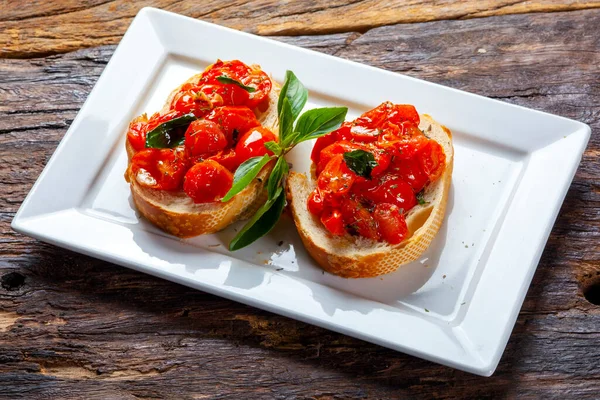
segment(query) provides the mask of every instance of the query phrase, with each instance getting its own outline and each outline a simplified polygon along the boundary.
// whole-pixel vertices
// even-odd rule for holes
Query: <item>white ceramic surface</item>
[[[485,376],[492,375],[500,359],[549,234],[590,135],[589,127],[579,122],[512,105],[151,8],[145,8],[135,18],[90,95],[11,224],[15,230],[53,244],[316,325],[449,366]],[[284,217],[271,233],[246,249],[230,254],[225,245],[234,234],[233,226],[218,234],[183,241],[165,234],[136,216],[123,175],[126,165],[124,134],[129,120],[140,113],[158,111],[170,90],[218,58],[257,63],[281,83],[287,68],[293,70],[311,92],[307,108],[326,105],[348,105],[350,119],[386,100],[412,104],[453,130],[455,149],[455,166],[446,220],[439,235],[422,259],[386,276],[371,279],[349,280],[322,273],[305,251],[290,219]],[[288,155],[296,170],[307,170],[311,143],[305,143]],[[372,87],[366,92],[356,87]]]

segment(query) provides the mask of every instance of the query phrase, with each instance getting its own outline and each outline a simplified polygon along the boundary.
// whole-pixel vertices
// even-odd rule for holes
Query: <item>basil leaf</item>
[[[360,149],[349,152],[344,153],[343,157],[346,164],[353,172],[360,176],[370,179],[371,175],[372,169],[378,165],[372,153]]]
[[[269,141],[264,144],[265,148],[266,148],[275,154],[279,156],[282,152],[282,149],[278,143],[274,141]]]
[[[290,101],[286,98],[284,98],[282,104],[281,109],[278,116],[279,120],[279,139],[282,144],[287,143],[287,139],[293,131],[293,127],[294,119],[292,112],[291,105]]]
[[[271,156],[267,155],[261,156],[253,157],[243,162],[236,170],[234,176],[234,180],[231,188],[223,198],[221,201],[224,202],[228,201],[234,196],[243,190],[258,174],[267,163],[271,160]]]
[[[274,198],[280,183],[285,175],[289,172],[289,167],[287,161],[283,157],[279,157],[270,175],[267,183],[268,195],[268,199]]]
[[[275,226],[281,215],[286,204],[286,199],[282,187],[279,187],[274,197],[266,202],[246,224],[242,229],[232,240],[229,245],[229,250],[232,251],[238,250],[249,245],[261,237],[265,235]]]
[[[299,115],[306,103],[308,98],[308,91],[295,75],[292,71],[288,70],[285,77],[284,84],[280,92],[277,109],[278,111],[278,115],[281,115],[284,99],[287,98],[290,103],[292,114],[292,120],[295,120]]]
[[[245,85],[241,82],[239,81],[224,75],[223,75],[216,78],[218,82],[222,83],[223,84],[232,84],[236,85],[250,93],[256,92],[256,88],[249,86]]]
[[[424,190],[422,190],[416,194],[416,198],[419,205],[425,205],[429,203],[424,199]]]
[[[295,129],[299,134],[293,143],[296,144],[308,140],[317,138],[340,127],[344,121],[348,110],[346,107],[332,107],[330,108],[318,108],[307,111],[301,115],[297,122]]]
[[[172,148],[177,146],[183,144],[185,132],[191,122],[198,118],[193,113],[189,113],[160,124],[146,135],[146,148]]]

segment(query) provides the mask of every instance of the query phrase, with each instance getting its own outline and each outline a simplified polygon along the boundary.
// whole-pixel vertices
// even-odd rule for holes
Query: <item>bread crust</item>
[[[301,239],[308,252],[323,269],[333,274],[349,278],[373,277],[392,272],[401,266],[418,259],[429,246],[441,227],[445,214],[453,167],[453,149],[451,132],[445,127],[437,123],[429,115],[421,115],[420,129],[426,131],[430,137],[442,145],[446,156],[446,167],[440,178],[425,189],[425,198],[429,204],[416,206],[407,214],[407,224],[411,235],[401,243],[396,245],[385,244],[362,238],[356,238],[349,235],[338,237],[331,235],[307,209],[306,203],[309,195],[314,187],[314,178],[309,179],[305,174],[291,173],[288,178],[286,191],[292,214]]]
[[[129,163],[128,167],[125,173],[125,179],[129,182],[133,202],[141,215],[164,231],[175,236],[184,238],[213,233],[223,229],[237,220],[249,218],[267,200],[267,194],[265,188],[267,179],[274,165],[273,161],[268,163],[248,186],[226,203],[195,204],[183,190],[173,192],[151,189],[140,184],[132,173],[130,161],[135,151],[127,138],[125,145]],[[273,80],[273,85],[269,98],[269,108],[264,112],[258,113],[257,118],[262,125],[278,136],[277,104],[280,88]],[[167,111],[173,98],[183,85],[190,83],[197,83],[201,77],[202,73],[193,76],[171,92],[161,110],[162,114]],[[259,69],[258,65],[250,67]]]

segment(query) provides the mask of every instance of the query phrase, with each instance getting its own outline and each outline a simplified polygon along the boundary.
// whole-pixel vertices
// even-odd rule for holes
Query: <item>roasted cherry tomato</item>
[[[146,133],[147,133],[155,129],[159,125],[166,122],[178,117],[183,116],[181,115],[185,114],[180,111],[176,110],[171,110],[164,114],[155,113],[151,116],[148,122],[146,129]]]
[[[326,166],[333,157],[340,154],[343,155],[344,153],[352,151],[363,148],[359,145],[355,144],[348,141],[338,141],[326,147],[321,151],[319,161],[317,165],[316,173],[319,174],[323,171]]]
[[[217,152],[224,149],[227,145],[227,140],[223,131],[215,122],[204,120],[196,120],[191,122],[185,133],[185,146],[188,157],[194,157]]]
[[[343,235],[347,232],[344,227],[344,221],[342,215],[340,211],[336,209],[327,209],[321,214],[320,219],[322,223],[329,232],[336,236]]]
[[[210,85],[204,85],[201,89],[201,93],[203,93],[210,102],[213,108],[224,106],[237,106],[248,105],[249,95],[247,91],[236,85],[230,84],[216,84]]]
[[[334,143],[338,140],[336,133],[338,131],[333,131],[317,139],[311,153],[311,159],[316,165],[319,163],[321,152],[323,149]]]
[[[403,180],[410,184],[414,192],[417,193],[422,190],[429,181],[429,177],[423,170],[417,158],[414,158],[406,160],[395,159],[390,168],[391,173],[398,176]]]
[[[250,129],[259,126],[260,124],[252,110],[244,106],[225,106],[216,108],[205,117],[205,119],[217,123],[223,130],[227,138],[228,144],[234,146],[241,134],[246,132]]]
[[[240,61],[236,60],[223,62],[219,60],[203,73],[200,82],[206,84],[210,84],[214,85],[221,84],[217,78],[221,76],[225,76],[238,81],[244,85],[253,88],[254,92],[246,92],[248,95],[248,100],[244,104],[251,108],[255,108],[265,101],[266,101],[272,88],[272,83],[267,74],[260,70],[251,68]],[[224,86],[234,86],[245,91],[245,90],[236,85],[229,84]],[[239,103],[231,103],[235,105],[243,105]]]
[[[400,209],[395,205],[387,203],[382,203],[376,205],[373,215],[374,220],[378,223],[378,231],[382,238],[384,240],[391,244],[397,244],[402,242],[408,233],[407,225]]]
[[[348,198],[343,201],[341,210],[343,215],[344,221],[350,234],[357,234],[363,237],[375,240],[379,240],[379,236],[376,222],[370,212],[357,201],[351,198]]]
[[[178,111],[182,114],[193,113],[198,117],[202,117],[208,113],[212,108],[212,104],[209,98],[202,92],[200,87],[188,83],[183,85],[179,92],[176,93],[173,98],[170,105],[170,109]]]
[[[418,156],[418,159],[423,170],[427,175],[431,181],[433,181],[440,177],[444,170],[446,157],[443,149],[440,144],[434,141],[430,141],[421,151]]]
[[[222,165],[215,161],[211,160],[205,160],[194,165],[189,169],[185,175],[183,186],[184,190],[191,199],[196,203],[209,203],[219,201],[228,192],[232,185],[233,181],[233,174]]]
[[[268,129],[259,125],[258,127],[252,128],[243,134],[240,138],[235,148],[239,160],[242,162],[250,158],[267,154],[273,154],[263,145],[270,141],[277,141],[275,135]]]
[[[356,178],[356,176],[347,166],[341,154],[336,154],[328,163],[317,179],[317,187],[327,196],[331,195],[339,197],[349,192]]]
[[[226,150],[221,151],[207,158],[208,160],[212,160],[217,162],[227,168],[230,172],[235,172],[240,163],[234,149],[231,148]]]
[[[403,180],[392,175],[387,175],[378,180],[360,180],[354,186],[352,192],[356,194],[359,198],[364,199],[375,205],[381,203],[387,203],[394,204],[406,211],[415,206],[417,202],[416,197],[412,188],[408,183]]]
[[[315,189],[309,196],[307,204],[308,210],[312,213],[316,215],[321,215],[323,211],[324,207],[324,201],[319,189]]]
[[[146,132],[148,119],[146,113],[133,119],[130,123],[128,128],[127,137],[130,144],[135,151],[140,151],[144,149],[146,144]]]
[[[408,121],[412,122],[418,126],[420,122],[420,117],[414,106],[410,105],[394,105],[391,111],[388,115],[388,119],[390,122],[398,125],[404,121]]]
[[[186,162],[182,149],[161,149],[149,148],[140,151],[134,155],[131,161],[131,170],[136,181],[147,188],[171,191],[179,189],[186,171]]]

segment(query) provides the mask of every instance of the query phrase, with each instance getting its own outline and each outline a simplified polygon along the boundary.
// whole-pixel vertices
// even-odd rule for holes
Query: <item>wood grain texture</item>
[[[233,28],[263,35],[298,35],[356,31],[365,31],[374,27],[392,24],[522,13],[575,10],[600,7],[600,0],[542,0],[530,1],[508,0],[392,0],[385,1],[373,0],[286,1],[270,0],[247,0],[228,2],[213,0],[197,1],[147,0],[134,2],[125,0],[92,0],[80,1],[72,0],[28,2],[26,7],[21,0],[3,0],[0,18],[0,57],[29,57],[68,52],[82,48],[117,43],[136,14],[143,6],[151,6],[216,23]]]
[[[562,13],[519,15],[460,21],[445,21],[381,27],[364,32],[304,37],[280,37],[276,39],[491,97],[580,120],[591,125],[593,135],[551,235],[505,353],[493,378],[482,378],[437,365],[306,324],[258,310],[38,242],[10,231],[10,220],[76,114],[114,50],[114,46],[104,46],[51,57],[22,60],[0,60],[0,298],[0,397],[7,398],[245,398],[265,399],[424,398],[597,398],[600,378],[600,308],[586,301],[581,290],[600,281],[600,42],[600,9]]]

